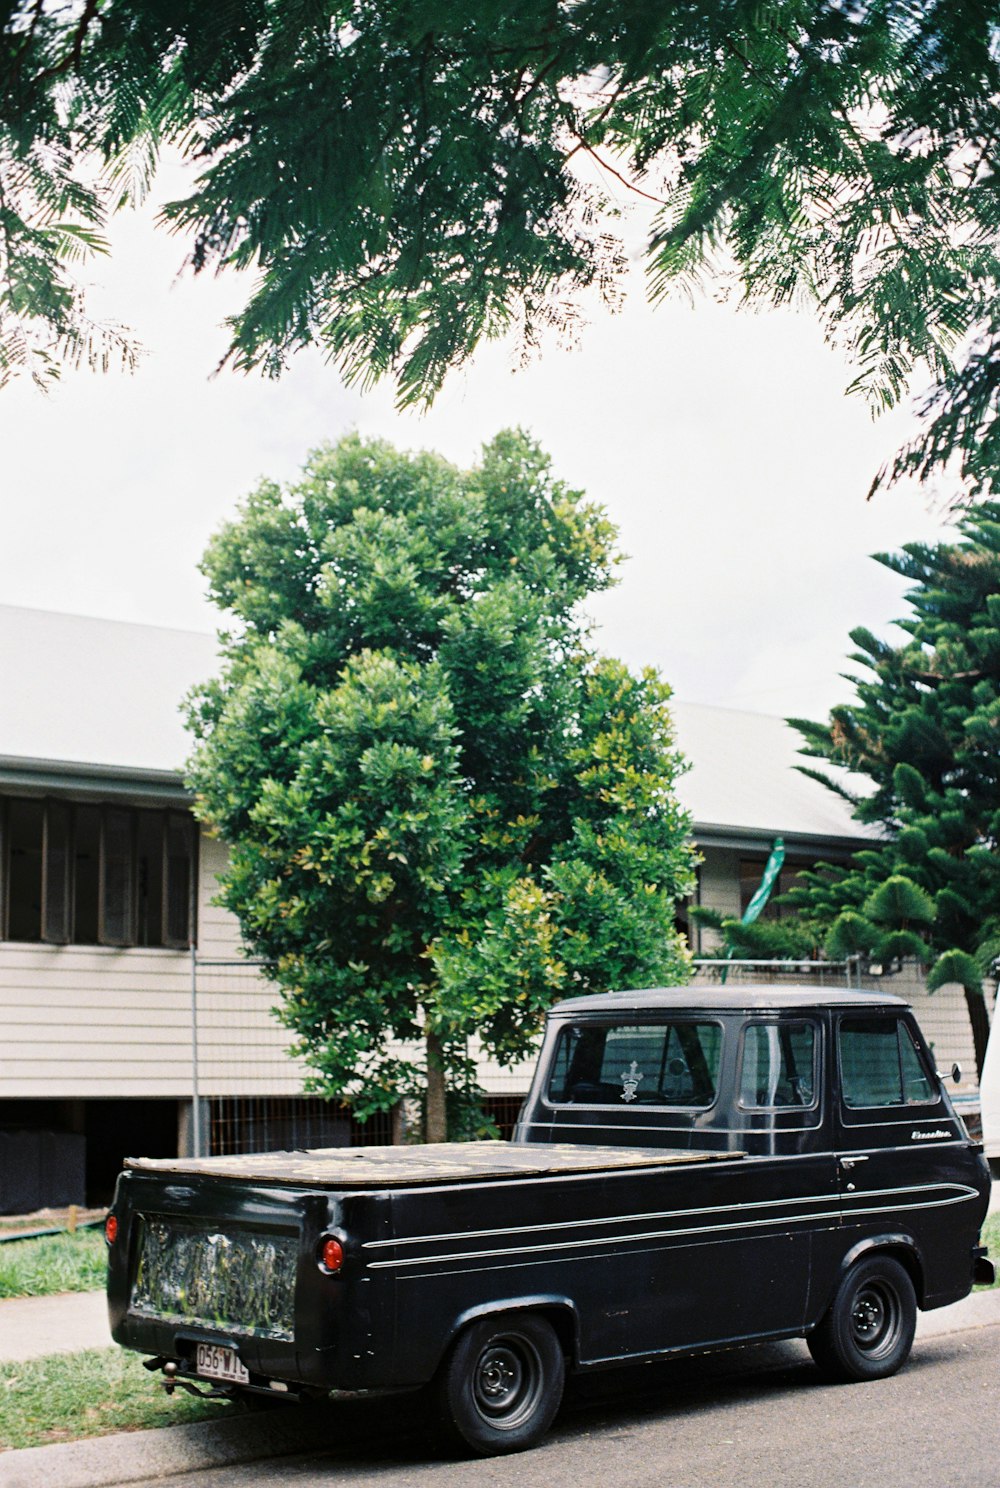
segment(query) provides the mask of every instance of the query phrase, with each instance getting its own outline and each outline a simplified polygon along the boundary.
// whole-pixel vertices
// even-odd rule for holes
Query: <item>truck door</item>
[[[934,1252],[934,1236],[943,1216],[971,1196],[966,1169],[967,1137],[943,1093],[922,1046],[904,1013],[893,1010],[840,1015],[836,1026],[839,1093],[838,1174],[843,1223],[847,1231],[845,1249],[856,1239],[891,1231],[914,1235]]]
[[[685,1178],[683,1209],[673,1243],[636,1261],[636,1275],[644,1281],[648,1300],[642,1341],[633,1329],[634,1346],[649,1349],[688,1346],[794,1331],[803,1325],[808,1303],[813,1251],[818,1236],[839,1228],[835,1162],[829,1147],[824,1112],[824,1028],[822,1019],[797,1014],[752,1016],[740,1030],[733,1087],[719,1103],[728,1113],[730,1146],[745,1153],[742,1162],[695,1166]]]

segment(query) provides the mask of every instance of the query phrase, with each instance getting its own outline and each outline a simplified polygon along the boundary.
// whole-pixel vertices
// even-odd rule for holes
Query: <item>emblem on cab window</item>
[[[637,1062],[633,1060],[629,1068],[622,1071],[623,1093],[622,1099],[626,1102],[630,1102],[635,1099],[638,1085],[644,1077],[642,1073],[638,1068]]]

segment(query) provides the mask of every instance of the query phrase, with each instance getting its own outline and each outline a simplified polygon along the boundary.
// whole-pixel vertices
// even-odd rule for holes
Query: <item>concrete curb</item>
[[[319,1450],[335,1441],[339,1444],[361,1436],[356,1418],[350,1431],[335,1403],[323,1403],[313,1406],[278,1408],[265,1415],[152,1429],[0,1453],[0,1488],[101,1488],[239,1464]]]
[[[355,1401],[348,1412],[332,1401],[300,1407],[277,1408],[265,1415],[118,1434],[0,1453],[0,1488],[77,1488],[103,1488],[321,1450],[335,1441],[340,1446],[364,1440],[377,1425]],[[1000,1291],[975,1293],[957,1304],[918,1316],[917,1335],[918,1340],[1000,1324]],[[382,1402],[372,1401],[373,1413]]]

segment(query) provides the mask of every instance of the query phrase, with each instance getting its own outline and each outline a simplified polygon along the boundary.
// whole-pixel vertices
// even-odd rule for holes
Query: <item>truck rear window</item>
[[[556,1104],[611,1105],[628,1104],[704,1108],[712,1105],[716,1099],[722,1040],[722,1025],[713,1021],[676,1020],[652,1024],[572,1025],[561,1030],[547,1092],[549,1101]]]

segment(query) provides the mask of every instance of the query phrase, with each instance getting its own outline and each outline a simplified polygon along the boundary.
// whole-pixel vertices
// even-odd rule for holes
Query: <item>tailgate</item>
[[[138,1213],[135,1220],[132,1278],[127,1310],[131,1316],[249,1336],[291,1342],[294,1338],[295,1289],[300,1241],[299,1228],[227,1225],[223,1230],[217,1221],[188,1219],[156,1213]]]
[[[333,1276],[318,1263],[325,1236],[344,1232],[345,1206],[340,1195],[205,1178],[184,1182],[128,1171],[120,1177],[113,1208],[120,1229],[109,1251],[108,1296],[112,1337],[121,1345],[164,1358],[190,1358],[200,1342],[235,1348],[250,1371],[284,1379],[321,1370],[323,1358],[347,1347],[346,1275]],[[360,1195],[347,1204],[371,1207],[373,1199]],[[366,1216],[352,1214],[350,1221],[363,1233]]]

